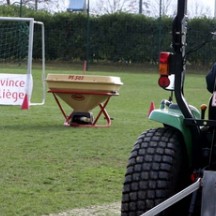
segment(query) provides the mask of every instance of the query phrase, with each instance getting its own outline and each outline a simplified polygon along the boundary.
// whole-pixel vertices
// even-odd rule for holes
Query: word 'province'
[[[5,87],[24,87],[25,86],[25,82],[22,80],[18,80],[4,79],[0,79],[0,86]]]

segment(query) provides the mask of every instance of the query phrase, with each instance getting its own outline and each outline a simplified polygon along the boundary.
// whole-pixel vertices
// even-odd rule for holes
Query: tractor
[[[216,215],[215,205],[214,201],[216,196],[215,190],[216,172],[216,98],[214,91],[208,103],[208,110],[206,104],[201,105],[201,110],[189,104],[185,98],[184,93],[184,84],[186,72],[186,62],[187,14],[187,0],[177,0],[177,13],[172,23],[172,52],[161,52],[159,56],[159,86],[166,90],[171,91],[171,96],[167,99],[162,100],[159,108],[152,111],[149,116],[150,120],[161,123],[162,127],[146,130],[137,139],[131,152],[128,162],[122,191],[121,212],[121,216],[138,216],[142,215],[147,216],[159,215],[170,216],[211,216]],[[204,116],[207,109],[208,111],[208,117]],[[154,213],[149,213],[151,209],[155,209]]]

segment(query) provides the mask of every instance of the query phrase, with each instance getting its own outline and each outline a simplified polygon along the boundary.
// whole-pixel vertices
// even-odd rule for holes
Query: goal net
[[[0,17],[0,104],[7,105],[22,105],[25,103],[26,108],[28,108],[28,105],[40,105],[44,104],[45,100],[45,68],[44,45],[44,27],[43,23],[34,21],[34,18],[20,18],[4,17]],[[38,70],[33,71],[32,66],[34,30],[35,25],[39,26],[40,31],[41,37],[41,55],[40,66]]]

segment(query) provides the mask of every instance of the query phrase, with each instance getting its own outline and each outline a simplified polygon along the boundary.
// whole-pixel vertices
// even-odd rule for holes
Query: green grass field
[[[157,82],[158,76],[156,71],[146,68],[141,69],[142,73],[131,68],[126,70],[122,68],[116,69],[94,67],[87,74],[120,76],[124,84],[120,90],[120,96],[112,98],[106,109],[113,119],[111,128],[72,128],[63,126],[64,119],[51,94],[47,94],[45,106],[31,106],[29,110],[22,110],[17,106],[0,106],[0,129],[1,133],[0,146],[0,216],[39,216],[51,213],[56,213],[79,207],[109,203],[120,201],[123,180],[128,158],[133,145],[140,133],[147,129],[160,126],[159,124],[149,121],[147,117],[150,102],[154,101],[157,108],[161,100],[168,98],[169,92],[165,91],[158,87]],[[210,95],[206,90],[204,75],[190,74],[186,81],[185,95],[189,102],[199,108],[200,104],[207,103]],[[79,70],[74,71],[69,67],[56,66],[48,65],[46,73],[83,73]],[[35,100],[40,98],[40,73],[36,71],[35,80],[36,84],[33,96]],[[66,109],[71,112],[71,107]]]

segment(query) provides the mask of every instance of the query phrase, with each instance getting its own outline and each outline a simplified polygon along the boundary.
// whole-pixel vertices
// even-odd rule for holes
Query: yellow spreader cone
[[[47,81],[49,92],[53,93],[55,99],[57,103],[65,118],[67,124],[71,126],[96,126],[96,123],[102,113],[107,121],[107,126],[110,126],[111,122],[108,114],[105,109],[106,106],[111,96],[115,96],[119,95],[119,89],[123,84],[119,77],[111,76],[80,75],[72,74],[48,74],[46,81]],[[73,111],[68,117],[62,107],[58,98],[59,98],[71,107]],[[98,106],[100,107],[100,111],[97,117],[94,119],[91,113],[91,110]]]

